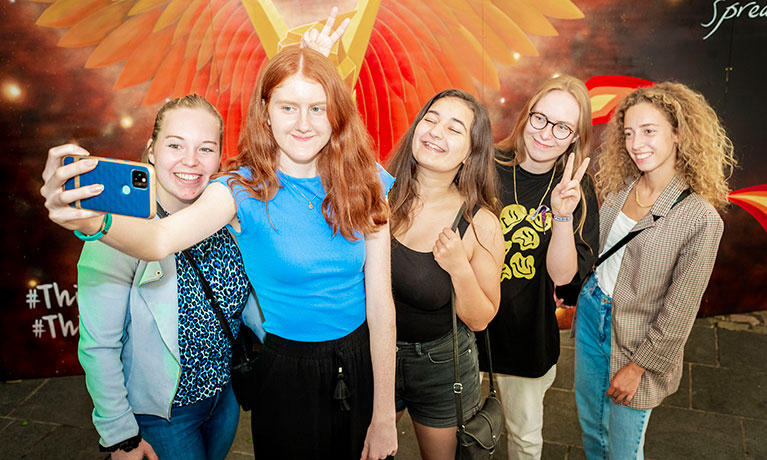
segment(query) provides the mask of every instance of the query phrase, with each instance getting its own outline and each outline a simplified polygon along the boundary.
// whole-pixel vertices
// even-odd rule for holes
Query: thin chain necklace
[[[528,220],[532,222],[540,213],[542,216],[542,224],[545,225],[546,215],[550,210],[547,206],[543,205],[544,198],[549,192],[555,175],[556,167],[552,168],[552,174],[548,185],[546,190],[540,200],[538,206],[534,212],[533,215],[528,217]],[[515,204],[519,205],[518,200],[517,194],[516,179],[516,164],[513,168],[513,188],[514,192]]]
[[[312,202],[318,195],[320,191],[320,189],[318,189],[314,196],[310,199],[303,193],[297,185],[292,182],[292,180],[288,179],[287,175],[283,174],[283,176],[288,184],[290,184],[308,203],[308,209],[312,210],[314,207]]]
[[[653,203],[652,203],[648,205],[643,205],[640,201],[638,195],[638,181],[637,183],[634,187],[634,193],[635,203],[641,208],[647,208],[651,207]]]

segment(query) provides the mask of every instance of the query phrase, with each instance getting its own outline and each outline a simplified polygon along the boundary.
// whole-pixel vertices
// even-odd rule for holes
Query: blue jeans
[[[642,460],[645,434],[650,415],[651,409],[639,410],[616,404],[606,395],[610,382],[611,318],[612,300],[598,286],[595,274],[585,284],[579,296],[576,318],[575,333],[575,393],[579,420],[583,433],[583,446],[588,459]]]
[[[161,460],[223,460],[228,453],[237,430],[239,415],[239,407],[230,383],[217,395],[190,405],[172,408],[170,420],[151,415],[136,415],[143,439],[149,443]]]

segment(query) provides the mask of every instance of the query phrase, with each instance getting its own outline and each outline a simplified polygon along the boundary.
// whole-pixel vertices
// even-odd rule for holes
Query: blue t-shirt
[[[349,241],[339,233],[334,236],[321,211],[321,204],[325,194],[319,175],[312,178],[296,178],[277,172],[282,187],[268,203],[254,198],[241,186],[229,187],[226,175],[215,180],[230,188],[234,197],[241,229],[237,237],[248,277],[259,299],[265,320],[263,325],[266,332],[291,340],[309,342],[333,340],[346,336],[362,324],[366,318],[364,277],[365,243],[363,235],[356,241]],[[385,194],[391,187],[395,179],[379,166],[379,175]],[[247,179],[252,176],[248,167],[235,171]]]

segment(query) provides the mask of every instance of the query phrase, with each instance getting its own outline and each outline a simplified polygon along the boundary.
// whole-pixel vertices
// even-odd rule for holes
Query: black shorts
[[[410,416],[413,420],[425,426],[439,428],[456,426],[456,400],[453,388],[455,378],[452,330],[449,334],[433,341],[419,343],[397,342],[397,362],[395,395],[397,412],[407,408]],[[462,404],[464,415],[464,420],[468,420],[479,408],[481,393],[477,348],[474,333],[462,323],[459,323],[458,334],[459,366],[459,376],[462,386]]]

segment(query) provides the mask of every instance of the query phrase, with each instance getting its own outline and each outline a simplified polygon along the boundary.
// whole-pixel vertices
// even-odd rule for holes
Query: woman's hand
[[[158,460],[158,456],[148,442],[142,439],[137,448],[127,452],[120,450],[111,453],[111,460],[142,460],[145,458],[149,460]]]
[[[397,439],[396,418],[391,417],[391,420],[378,422],[374,417],[371,424],[368,428],[361,457],[361,460],[380,460],[396,454],[398,448]]]
[[[623,366],[616,374],[611,381],[608,389],[606,393],[608,397],[612,398],[615,404],[619,404],[628,405],[635,395],[645,369],[630,361],[627,365]]]
[[[574,165],[574,154],[570,152],[568,159],[561,181],[556,185],[551,194],[551,208],[553,213],[558,216],[566,217],[572,215],[580,200],[580,182],[585,174],[591,159],[585,158],[573,177],[572,173]]]
[[[471,269],[466,251],[459,235],[448,227],[445,227],[436,239],[433,249],[434,258],[441,268],[450,274],[453,275],[464,269]]]
[[[54,147],[49,150],[45,168],[42,175],[44,183],[40,190],[41,195],[45,198],[45,205],[48,210],[50,219],[55,223],[67,229],[85,231],[89,219],[93,219],[100,225],[102,213],[89,210],[73,208],[69,204],[75,201],[95,196],[102,192],[104,186],[97,184],[65,191],[63,187],[66,181],[76,176],[87,172],[95,168],[97,164],[97,160],[81,160],[65,166],[61,165],[61,159],[66,155],[77,155],[86,156],[90,155],[88,151],[74,144],[67,144]]]
[[[314,28],[309,29],[303,34],[301,42],[301,47],[308,47],[322,54],[327,57],[335,44],[342,36],[350,22],[349,18],[345,19],[331,35],[331,31],[336,19],[338,8],[334,6],[331,11],[322,30],[319,32]]]

